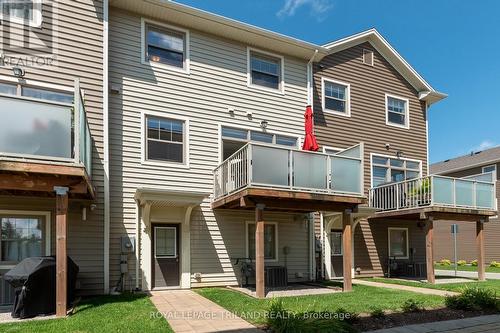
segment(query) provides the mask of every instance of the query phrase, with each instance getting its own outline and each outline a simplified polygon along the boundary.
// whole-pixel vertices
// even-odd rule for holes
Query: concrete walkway
[[[368,286],[385,288],[399,290],[407,291],[424,294],[443,296],[457,295],[459,293],[449,291],[433,289],[420,287],[416,287],[401,285],[385,283],[369,281],[358,279],[353,279],[353,284],[365,285]]]
[[[496,333],[500,332],[500,315],[488,315],[490,316],[485,316],[454,320],[412,325],[372,331],[366,333]]]
[[[190,290],[171,290],[167,291],[155,291],[151,292],[151,300],[156,307],[159,313],[165,317],[170,325],[174,332],[194,332],[198,333],[219,332],[245,332],[252,333],[263,332],[254,326],[211,301]]]
[[[457,276],[460,277],[477,279],[478,277],[478,273],[473,271],[457,271]],[[444,276],[454,276],[455,274],[454,270],[435,270],[435,275]],[[498,273],[486,272],[486,279],[500,279],[500,273]]]

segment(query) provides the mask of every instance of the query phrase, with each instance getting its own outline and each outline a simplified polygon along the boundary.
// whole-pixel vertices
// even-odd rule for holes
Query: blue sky
[[[463,0],[410,0],[406,1],[396,0],[373,1],[369,0],[240,0],[236,1],[222,0],[179,0],[179,2],[301,39],[321,44],[374,27],[379,30],[407,61],[437,90],[447,93],[450,97],[431,107],[429,120],[430,138],[430,161],[434,162],[494,146],[500,144],[500,0],[467,1]]]

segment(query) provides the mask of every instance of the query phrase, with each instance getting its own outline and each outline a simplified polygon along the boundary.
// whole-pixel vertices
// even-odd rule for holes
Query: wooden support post
[[[477,221],[476,224],[476,234],[477,256],[478,279],[480,281],[484,281],[486,280],[485,275],[485,260],[484,237],[484,225],[483,221]]]
[[[429,216],[426,221],[426,261],[427,279],[428,283],[435,284],[434,256],[433,258],[433,219]]]
[[[67,222],[68,200],[68,188],[64,187],[54,187],[54,191],[56,192],[56,317],[65,317],[67,313],[67,232]]]
[[[264,229],[265,225],[264,221],[263,216],[264,205],[260,204],[256,204],[256,213],[255,220],[256,218],[255,237],[255,261],[256,298],[264,298],[265,296],[264,266]]]
[[[352,217],[351,212],[348,210],[344,212],[342,217],[343,229],[342,241],[343,243],[343,291],[352,291]]]

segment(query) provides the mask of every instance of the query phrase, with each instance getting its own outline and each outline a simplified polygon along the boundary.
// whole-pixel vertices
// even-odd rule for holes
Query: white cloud
[[[494,142],[490,140],[483,140],[480,144],[476,146],[469,150],[475,152],[484,150],[497,146],[497,143]]]
[[[325,14],[333,7],[331,0],[285,0],[283,7],[278,11],[276,15],[281,18],[287,17],[294,16],[297,10],[301,7],[307,6],[310,7],[310,14],[316,17],[316,19],[321,20],[323,19]]]

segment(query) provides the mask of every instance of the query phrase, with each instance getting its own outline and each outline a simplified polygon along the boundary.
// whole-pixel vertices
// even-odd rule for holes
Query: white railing
[[[369,190],[369,206],[381,211],[385,211],[414,208],[429,206],[440,206],[477,209],[496,210],[495,185],[493,181],[486,181],[484,176],[472,179],[462,178],[455,178],[433,175],[425,177],[382,185]]]
[[[363,144],[357,145],[333,155],[257,143],[248,143],[224,161],[214,170],[214,199],[218,199],[244,188],[249,187],[284,189],[294,191],[344,195],[363,196]]]
[[[79,85],[79,81],[75,80],[73,103],[67,103],[37,99],[16,95],[0,94],[0,116],[2,120],[0,124],[0,157],[16,160],[44,162],[49,163],[70,163],[85,166],[89,175],[91,174],[92,140],[85,110],[85,105],[82,92]]]

